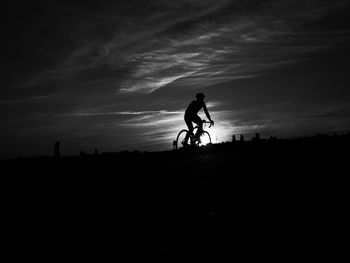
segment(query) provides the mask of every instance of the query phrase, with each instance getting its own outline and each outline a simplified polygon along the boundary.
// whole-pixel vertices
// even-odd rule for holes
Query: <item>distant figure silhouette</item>
[[[211,123],[213,125],[214,125],[214,121],[212,121],[204,101],[205,95],[202,93],[197,93],[196,96],[196,100],[194,100],[190,103],[185,112],[184,119],[189,131],[186,135],[184,142],[181,143],[185,146],[189,145],[187,144],[189,137],[193,132],[194,128],[192,122],[197,124],[198,128],[196,134],[194,135],[194,139],[197,139],[200,134],[202,133],[203,129],[203,123],[202,119],[198,116],[198,112],[203,108],[204,111],[208,119]]]
[[[242,133],[240,136],[240,142],[244,142],[244,140],[245,142],[244,137]]]
[[[234,134],[232,136],[232,143],[235,143],[236,142],[236,138]]]
[[[54,145],[54,156],[55,158],[59,158],[60,156],[60,142],[56,141]]]

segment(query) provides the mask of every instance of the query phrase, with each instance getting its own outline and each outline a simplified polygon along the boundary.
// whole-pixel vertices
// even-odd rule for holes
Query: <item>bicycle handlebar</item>
[[[212,125],[212,122],[204,120],[201,122],[205,123],[209,123],[210,125],[208,127],[209,129]]]
[[[214,125],[209,121],[203,120],[202,119],[202,123],[207,123],[211,124],[207,127],[209,128]],[[198,128],[198,126],[197,124],[194,128],[194,129]]]

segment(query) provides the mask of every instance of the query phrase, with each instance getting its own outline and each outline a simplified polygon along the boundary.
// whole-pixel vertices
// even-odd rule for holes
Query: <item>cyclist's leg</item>
[[[194,129],[193,126],[191,118],[189,116],[185,116],[185,118],[184,119],[189,131],[186,135],[185,138],[185,144],[188,144],[188,140],[190,136],[193,132]]]
[[[200,135],[203,131],[203,123],[201,118],[197,115],[195,115],[192,120],[192,121],[198,125],[198,128],[196,134],[194,135],[194,139],[200,138],[199,137]]]

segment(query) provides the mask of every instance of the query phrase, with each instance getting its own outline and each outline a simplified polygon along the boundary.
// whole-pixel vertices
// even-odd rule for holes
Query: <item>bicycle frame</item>
[[[211,143],[211,137],[207,130],[206,132],[205,129],[205,125],[203,128],[201,134],[200,133],[197,139],[193,140],[193,137],[198,128],[199,128],[198,125],[196,125],[193,130],[192,134],[189,135],[189,139],[191,142],[190,146],[191,145],[196,146],[200,146],[201,140],[201,138],[203,135],[207,135],[208,140],[209,138],[209,143]],[[188,133],[189,133],[189,131],[185,129],[182,129],[178,134],[176,139],[173,143],[175,147],[175,149],[179,149],[179,144],[180,146],[182,142],[183,141],[178,139],[182,138],[181,135],[184,136]],[[209,128],[213,125],[210,122],[206,121],[202,122],[205,123],[210,123]]]
[[[197,123],[196,125],[193,129],[193,133],[190,135],[190,139],[191,141],[193,140],[193,136],[195,135],[197,131],[195,133],[196,128],[198,131],[199,126]],[[205,125],[203,125],[203,128],[201,134],[199,134],[198,138],[195,140],[193,141],[198,141],[200,137],[205,131]],[[203,124],[210,124],[208,128],[210,128],[212,126],[211,122],[207,121],[203,121]]]

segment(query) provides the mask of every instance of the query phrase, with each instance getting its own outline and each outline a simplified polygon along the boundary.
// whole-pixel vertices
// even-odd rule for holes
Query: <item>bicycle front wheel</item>
[[[211,138],[210,134],[206,131],[205,131],[201,134],[200,139],[198,145],[199,146],[204,146],[208,144],[211,144]]]
[[[176,147],[178,150],[181,146],[182,148],[182,144],[185,140],[186,134],[187,136],[188,131],[184,129],[185,130],[181,130],[178,135],[177,138],[176,143]]]

